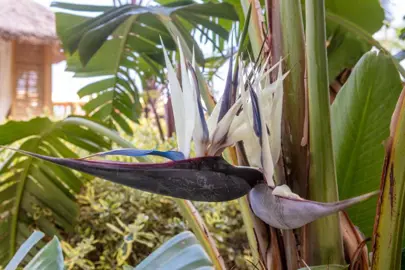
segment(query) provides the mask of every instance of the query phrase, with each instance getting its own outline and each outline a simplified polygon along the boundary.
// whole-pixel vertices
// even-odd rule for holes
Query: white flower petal
[[[258,97],[259,105],[259,109],[261,117],[262,134],[261,135],[262,145],[261,149],[262,157],[261,155],[264,176],[268,184],[268,185],[273,186],[275,185],[273,179],[274,169],[274,165],[270,146],[269,142],[269,138],[267,130],[267,127],[264,115],[265,113],[263,109],[265,100],[264,101],[260,91],[259,92]]]
[[[270,130],[270,145],[273,161],[274,163],[278,162],[280,156],[281,150],[281,132],[282,114],[283,92],[283,82],[282,65],[280,60],[279,64],[278,77],[275,83],[276,87],[276,90],[273,96],[272,105],[270,116],[270,120],[267,124]]]
[[[183,94],[180,84],[177,78],[176,73],[168,57],[167,52],[164,45],[162,39],[161,41],[163,48],[165,61],[168,74],[169,85],[175,123],[176,133],[178,146],[179,150],[185,154],[183,150],[187,149],[187,145],[185,137],[185,116]]]
[[[192,66],[190,69],[192,77],[192,83],[193,89],[195,96],[197,109],[196,107],[196,118],[194,130],[193,135],[193,139],[195,147],[195,152],[197,157],[206,155],[207,147],[209,143],[209,134],[207,124],[205,120],[205,116],[202,105],[201,100],[197,77],[196,76],[195,71]]]
[[[226,137],[229,131],[229,129],[236,114],[239,109],[240,109],[241,105],[241,101],[239,98],[232,106],[217,125],[213,133],[212,137],[211,144],[208,154],[211,155],[215,155],[217,151],[221,147],[222,143],[226,141]]]
[[[252,136],[252,130],[250,126],[246,123],[242,122],[241,124],[229,130],[226,141],[222,146],[223,147],[227,147],[235,144],[235,143],[249,139],[249,136]]]
[[[218,121],[219,114],[222,102],[222,96],[218,101],[207,121],[208,130],[210,135],[210,142],[212,139],[212,135],[217,125]]]
[[[276,196],[278,196],[295,199],[302,199],[299,195],[292,192],[290,188],[286,185],[285,184],[283,185],[277,186],[273,189],[272,194]]]
[[[181,46],[180,41],[178,41],[180,55],[181,77],[182,81],[184,112],[184,139],[185,141],[183,145],[184,149],[180,149],[187,158],[189,156],[190,150],[191,141],[195,125],[196,112],[197,104],[196,105],[197,100],[195,97],[194,90],[191,84],[186,64],[186,60]]]

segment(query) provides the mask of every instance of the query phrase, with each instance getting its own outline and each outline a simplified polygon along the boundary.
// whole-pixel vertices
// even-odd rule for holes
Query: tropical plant
[[[117,7],[111,6],[82,5],[53,2],[52,6],[64,12],[56,12],[57,29],[66,52],[67,62],[67,70],[75,73],[79,77],[91,77],[103,75],[101,79],[86,86],[78,92],[80,97],[95,97],[83,107],[87,114],[101,120],[114,128],[121,127],[127,134],[132,134],[129,122],[138,120],[141,108],[140,87],[145,89],[149,79],[153,79],[159,83],[164,83],[164,60],[159,41],[163,40],[167,48],[175,51],[177,38],[186,45],[187,54],[191,56],[191,47],[195,51],[197,63],[204,65],[205,60],[199,45],[194,38],[196,33],[210,43],[216,51],[221,53],[224,48],[224,41],[228,39],[229,33],[233,23],[238,17],[231,4],[225,3],[213,3],[197,4],[192,1],[157,1],[163,4],[158,6],[125,5]],[[95,17],[73,15],[72,11],[77,13],[84,11],[98,14],[101,10],[105,13]],[[206,100],[212,104],[211,96],[205,95]],[[140,78],[140,86],[135,83],[135,78]]]
[[[74,232],[63,235],[62,244],[65,255],[65,265],[69,267],[102,269],[109,268],[119,268],[122,264],[137,265],[160,245],[176,234],[188,229],[188,225],[183,219],[175,202],[170,198],[143,192],[120,185],[99,179],[95,179],[84,186],[82,191],[78,198],[79,210],[79,215]],[[247,269],[252,260],[237,201],[223,203],[195,203],[196,208],[200,213],[207,225],[208,230],[212,233],[219,251],[223,256],[227,268]],[[153,236],[148,239],[147,244],[134,242],[131,249],[127,249],[131,233],[126,234],[125,236],[112,230],[106,223],[120,228],[117,217],[127,226],[133,223],[140,213],[143,220],[141,232]]]
[[[190,270],[198,268],[209,269],[214,269],[211,261],[208,256],[195,237],[191,232],[185,231],[171,238],[137,266],[134,268],[127,265],[123,266],[125,270],[158,269],[173,269],[173,267],[178,267],[185,270]],[[56,236],[36,253],[34,247],[40,245],[40,241],[44,236],[43,232],[35,231],[22,245],[4,270],[15,270],[24,261],[28,261],[24,269],[37,270],[49,269],[60,270],[65,269],[63,259],[62,246]],[[31,253],[35,254],[34,258]]]
[[[24,269],[30,269],[34,270],[38,269],[55,269],[59,270],[64,269],[63,253],[58,239],[56,236],[38,251],[34,248],[36,245],[41,246],[41,239],[46,235],[39,231],[34,231],[30,236],[21,246],[8,264],[5,269],[8,270],[15,270],[23,261],[27,262]]]
[[[114,8],[62,34],[62,40],[72,54],[71,58],[82,74],[99,65],[90,62],[101,58],[103,47],[121,40],[122,32],[114,32],[132,25],[126,22],[139,14],[159,19],[171,36],[170,41],[162,39],[162,43],[169,49],[179,48],[179,75],[170,62],[168,52],[159,51],[162,66],[164,61],[167,68],[176,127],[178,151],[140,150],[99,124],[86,120],[81,125],[110,139],[123,148],[99,153],[94,156],[122,155],[135,157],[141,161],[149,161],[145,156],[154,155],[174,160],[171,162],[136,164],[72,158],[23,148],[15,149],[17,153],[44,160],[138,189],[175,197],[182,213],[217,269],[226,267],[206,226],[190,201],[183,200],[221,201],[239,198],[242,213],[255,266],[264,269],[296,269],[309,266],[320,269],[343,268],[349,265],[353,269],[398,269],[401,263],[403,229],[404,195],[403,188],[405,164],[403,160],[404,101],[399,74],[405,74],[397,61],[371,35],[381,24],[383,12],[376,1],[358,2],[359,8],[368,5],[368,14],[344,1],[305,0],[305,7],[298,1],[265,1],[266,18],[262,17],[260,1],[241,0],[240,5],[247,19],[240,36],[237,55],[231,59],[224,95],[215,107],[205,80],[197,66],[202,60],[194,43],[190,43],[188,34],[172,27],[178,12],[186,10],[205,16],[219,16],[212,4],[187,4],[174,7],[167,3],[168,13],[162,14],[163,7],[151,8],[128,6]],[[356,65],[330,107],[329,87],[345,68],[351,68],[356,61]],[[378,203],[371,199],[350,209],[348,215],[336,213],[347,207],[371,197],[376,193],[363,194],[380,188]],[[369,262],[367,238],[372,237],[372,258]],[[97,84],[84,92],[93,94],[103,87]],[[193,139],[196,158],[189,159]],[[90,10],[88,6],[70,6],[71,9]],[[380,52],[367,52],[373,44]],[[117,107],[114,113],[121,116],[124,112]],[[305,33],[302,10],[303,6],[305,11]],[[249,45],[245,43],[245,35],[249,35]],[[79,59],[87,65],[83,67],[79,65]],[[205,120],[205,108],[210,114]]]
[[[85,182],[85,178],[63,168],[57,167],[29,158],[23,157],[19,154],[15,153],[7,156],[0,168],[2,178],[0,184],[1,212],[0,247],[0,261],[4,264],[15,251],[25,238],[30,236],[30,226],[38,226],[48,235],[58,235],[57,227],[61,226],[68,231],[74,229],[71,221],[75,219],[78,213],[78,209],[75,199],[75,195],[80,192],[81,186]],[[57,122],[53,122],[47,118],[35,118],[26,122],[10,121],[0,127],[0,138],[1,144],[9,144],[16,143],[20,149],[64,157],[78,157],[77,151],[92,152],[110,148],[110,143],[104,138],[80,124],[81,120],[86,123],[86,119],[70,118]]]

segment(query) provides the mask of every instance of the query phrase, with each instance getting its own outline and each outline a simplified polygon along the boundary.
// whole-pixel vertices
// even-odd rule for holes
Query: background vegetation
[[[159,0],[145,7],[139,0],[123,6],[116,0],[114,6],[77,5],[55,2],[57,29],[67,57],[67,69],[79,77],[98,77],[97,81],[81,89],[78,94],[91,100],[84,105],[86,116],[56,120],[45,117],[21,121],[9,121],[0,126],[0,145],[11,145],[20,149],[56,157],[72,158],[120,147],[167,150],[175,148],[170,97],[167,87],[162,40],[171,58],[178,58],[177,48],[181,45],[187,58],[191,60],[194,49],[198,65],[197,76],[206,111],[210,114],[217,101],[209,94],[213,76],[233,54],[241,51],[248,67],[257,63],[272,66],[283,57],[284,71],[290,73],[284,82],[283,115],[278,130],[283,141],[282,157],[275,166],[277,183],[287,183],[295,193],[312,200],[329,202],[348,198],[385,187],[380,199],[375,220],[377,198],[348,210],[349,218],[344,223],[337,214],[294,231],[282,231],[269,226],[255,217],[250,210],[247,199],[217,204],[195,203],[229,268],[296,269],[305,263],[327,267],[331,263],[343,266],[349,262],[354,269],[369,269],[367,238],[393,234],[394,242],[383,239],[382,245],[374,245],[373,268],[381,270],[386,260],[394,268],[399,266],[398,252],[402,249],[404,180],[405,163],[401,154],[403,142],[402,130],[405,108],[400,97],[402,84],[399,74],[405,75],[404,69],[399,65],[400,55],[393,56],[371,35],[384,24],[384,11],[377,0],[352,1],[348,0],[305,1],[305,7],[301,1],[175,1]],[[40,244],[50,241],[49,236],[57,235],[62,242],[66,266],[75,269],[115,269],[127,264],[134,266],[174,234],[191,226],[218,269],[222,263],[215,256],[215,246],[201,236],[202,228],[196,229],[195,217],[183,210],[187,202],[143,193],[113,184],[7,150],[2,150],[0,170],[0,264],[4,265],[35,228],[49,235]],[[231,148],[224,155],[235,164],[249,165],[239,143],[236,149]],[[201,44],[212,47],[213,55],[203,55]],[[396,103],[398,120],[390,122]],[[275,74],[269,73],[266,81],[275,82]],[[392,201],[392,192],[396,192],[398,200]],[[373,47],[379,50],[379,54],[368,51]],[[358,233],[354,226],[358,226],[365,237]],[[392,144],[381,145],[386,138]],[[340,230],[340,224],[344,224],[344,234]],[[263,62],[271,54],[269,63]]]
[[[137,265],[154,250],[173,236],[189,228],[187,222],[183,221],[179,209],[171,198],[146,193],[102,180],[97,179],[85,185],[78,196],[79,212],[78,222],[73,232],[65,236],[63,246],[66,253],[67,265],[91,269],[119,269],[122,264]],[[219,249],[229,268],[248,269],[251,265],[252,260],[241,215],[236,200],[224,203],[195,203],[195,204],[215,238]],[[166,150],[172,149],[175,144],[174,140],[170,139],[162,143],[159,138],[158,132],[155,126],[150,125],[150,120],[141,119],[141,123],[135,130],[135,144],[146,149],[154,148]],[[125,245],[123,240],[129,238],[135,241],[130,245]],[[117,233],[115,228],[121,230],[124,234]],[[125,228],[119,224],[125,224]]]

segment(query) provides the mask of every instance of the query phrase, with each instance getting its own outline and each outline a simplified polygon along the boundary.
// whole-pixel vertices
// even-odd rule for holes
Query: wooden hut
[[[47,112],[52,113],[52,73],[51,68],[52,64],[63,60],[63,55],[60,50],[59,43],[55,27],[55,20],[53,12],[49,9],[31,0],[0,0],[0,118],[0,122],[9,117],[13,119],[24,119],[42,114]]]

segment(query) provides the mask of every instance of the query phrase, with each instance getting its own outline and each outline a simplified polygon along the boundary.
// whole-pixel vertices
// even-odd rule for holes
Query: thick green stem
[[[244,196],[238,200],[242,217],[248,240],[253,259],[252,263],[258,267],[258,269],[264,269],[261,261],[260,250],[260,244],[261,246],[260,240],[257,235],[258,233],[255,227],[255,223],[254,221],[255,217],[251,209],[250,209],[248,197]],[[231,164],[237,165],[248,166],[247,161],[241,158],[242,154],[240,153],[237,154],[237,148],[230,147],[225,150],[224,155],[227,161],[233,163]]]
[[[307,196],[308,174],[308,145],[306,142],[307,138],[307,120],[305,81],[305,52],[304,31],[301,4],[300,0],[280,1],[280,14],[282,38],[282,53],[284,70],[289,71],[289,75],[284,79],[283,112],[283,119],[282,142],[283,166],[284,170],[291,173],[285,173],[286,181],[289,187],[296,193],[305,198]],[[294,234],[291,232],[284,232],[284,242],[287,265],[288,269],[297,269],[297,251]],[[306,241],[301,236],[301,245],[305,251]]]
[[[180,208],[180,212],[185,219],[187,220],[188,224],[192,229],[197,238],[205,249],[214,264],[215,269],[226,269],[225,264],[222,258],[219,253],[214,241],[209,232],[203,220],[199,214],[190,201],[178,199],[174,199],[174,200]],[[64,124],[68,124],[79,125],[84,126],[110,139],[115,143],[122,147],[127,148],[134,148],[132,143],[120,137],[119,134],[95,122],[82,118],[72,117],[64,120]],[[144,162],[151,162],[148,158],[142,157],[137,157],[138,160]]]
[[[284,83],[283,117],[284,127],[282,138],[283,145],[284,164],[291,173],[287,175],[287,183],[293,191],[306,198],[308,175],[307,157],[308,147],[305,142],[307,134],[304,133],[307,124],[306,119],[307,114],[306,110],[305,75],[305,53],[304,32],[301,5],[300,0],[292,1],[281,1],[281,24],[283,36],[282,43],[282,54],[284,61],[285,70],[289,71],[289,75],[285,78]],[[301,144],[304,138],[303,147]]]
[[[308,90],[309,113],[310,157],[311,159],[308,191],[309,199],[324,202],[338,201],[338,195],[333,150],[330,117],[327,56],[326,52],[325,7],[324,0],[306,0],[306,43]],[[339,216],[336,214],[321,219],[309,224],[308,229],[309,242],[308,245],[312,248],[308,252],[307,262],[309,265],[336,264],[340,264],[344,262],[343,257],[343,247],[339,221]]]

